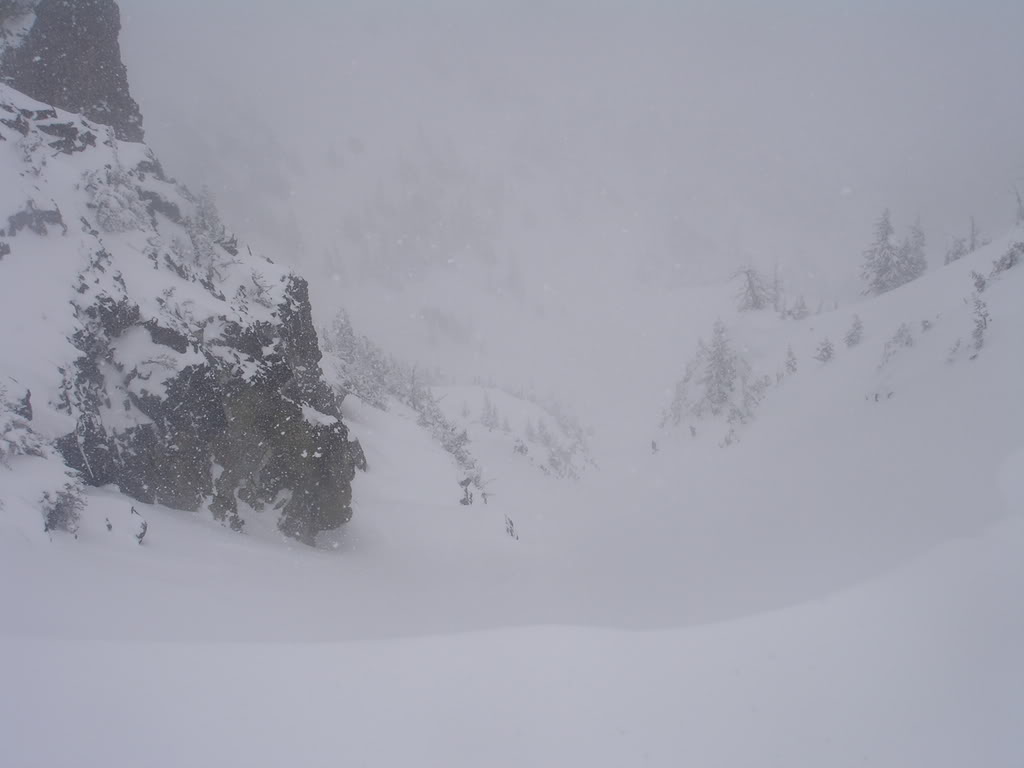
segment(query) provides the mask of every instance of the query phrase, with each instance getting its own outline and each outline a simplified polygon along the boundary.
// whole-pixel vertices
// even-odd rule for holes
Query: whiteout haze
[[[1024,345],[1024,101],[1015,97],[1024,68],[1024,9],[1011,4],[902,3],[833,9],[796,1],[774,6],[578,2],[298,3],[0,0],[0,764],[15,766],[369,765],[506,766],[1020,766],[1024,717]]]

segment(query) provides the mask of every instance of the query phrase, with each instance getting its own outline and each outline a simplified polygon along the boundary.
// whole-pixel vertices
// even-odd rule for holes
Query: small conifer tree
[[[819,344],[814,355],[815,359],[824,364],[829,362],[834,357],[834,345],[828,338],[824,338]]]
[[[863,324],[859,315],[855,314],[852,320],[851,326],[844,337],[844,343],[849,349],[860,344],[863,338]]]

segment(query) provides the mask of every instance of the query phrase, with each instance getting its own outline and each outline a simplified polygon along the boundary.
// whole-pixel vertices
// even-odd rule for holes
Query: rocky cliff
[[[119,8],[115,0],[40,0],[36,3],[28,2],[13,3],[8,0],[9,14],[19,26],[14,42],[0,60],[0,78],[19,91],[43,103],[84,115],[92,121],[112,127],[120,140],[138,142],[144,139],[141,113],[129,90],[126,67],[122,63],[118,38],[121,25]]]
[[[147,146],[119,138],[141,138],[141,122],[128,107],[120,108],[121,126],[105,126],[34,100],[5,84],[0,87],[0,288],[0,463],[22,453],[37,461],[62,461],[91,486],[113,485],[133,498],[186,510],[208,507],[215,517],[240,530],[251,515],[273,515],[281,531],[312,546],[319,532],[340,526],[351,517],[351,481],[362,451],[349,439],[334,392],[324,383],[306,281],[239,243],[221,221],[213,201],[172,181]],[[85,54],[102,63],[116,57],[116,7],[113,2],[42,0],[34,27],[17,51],[20,58],[64,19],[95,11],[84,28],[105,22],[104,35],[89,41]],[[114,96],[93,103],[66,63],[40,64],[38,72],[58,73],[44,91],[94,114],[113,114]],[[114,72],[107,84],[124,79],[119,58]],[[63,56],[45,46],[39,56]]]

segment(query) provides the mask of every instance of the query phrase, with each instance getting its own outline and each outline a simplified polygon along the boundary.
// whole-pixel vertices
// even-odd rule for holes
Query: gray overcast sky
[[[890,205],[899,228],[921,215],[937,261],[948,239],[975,213],[984,227],[998,233],[1010,222],[1012,183],[1024,179],[1024,44],[1024,3],[1010,2],[611,2],[276,2],[123,0],[125,56],[152,142],[173,171],[193,183],[209,183],[240,230],[272,247],[300,240],[310,261],[337,237],[333,220],[389,183],[396,157],[415,157],[424,145],[444,147],[476,181],[500,190],[505,221],[497,248],[523,257],[623,261],[715,279],[738,261],[782,262],[798,280],[822,281],[839,294],[853,289],[858,259],[881,207]],[[356,147],[361,156],[339,167],[325,166],[326,153]],[[279,212],[286,197],[302,209],[294,215]],[[268,187],[282,197],[269,204]]]

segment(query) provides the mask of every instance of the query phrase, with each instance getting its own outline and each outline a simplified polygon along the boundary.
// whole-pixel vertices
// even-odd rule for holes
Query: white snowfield
[[[792,345],[801,368],[771,389],[734,446],[719,448],[711,429],[660,436],[657,454],[644,442],[604,449],[595,468],[574,482],[541,472],[507,435],[475,425],[484,394],[471,388],[448,390],[444,406],[451,419],[464,412],[492,497],[461,506],[458,467],[406,410],[377,411],[350,397],[344,419],[364,447],[370,469],[355,480],[355,519],[311,549],[282,540],[269,516],[250,519],[243,536],[214,524],[206,512],[191,514],[137,504],[150,526],[143,546],[136,544],[129,501],[111,488],[92,491],[78,538],[44,534],[33,494],[52,461],[17,456],[0,476],[0,766],[626,766],[1019,768],[1024,762],[1024,346],[1024,265],[991,280],[983,295],[992,318],[977,359],[949,348],[971,342],[970,270],[986,273],[1021,232],[893,293],[795,323],[754,316],[730,320],[730,332],[758,372],[774,374]],[[489,393],[514,432],[543,415],[532,405]],[[912,326],[914,342],[880,368],[885,344],[904,321]],[[864,318],[864,342],[849,350],[840,342],[854,312]],[[825,334],[836,343],[836,359],[820,365],[809,355]]]
[[[0,704],[5,766],[282,766],[682,766],[1020,766],[1024,699],[1024,618],[1020,609],[1024,524],[1017,520],[997,526],[982,537],[947,544],[910,568],[826,600],[734,622],[680,630],[637,632],[584,627],[540,626],[384,640],[245,641],[242,624],[235,640],[96,640],[9,625],[0,644],[4,670]],[[295,577],[275,594],[255,594],[244,585],[249,571],[212,585],[202,563],[178,562],[178,568],[136,567],[164,571],[161,589],[155,573],[141,583],[125,578],[95,585],[94,604],[74,590],[82,612],[116,603],[123,615],[160,613],[183,634],[202,635],[213,605],[189,607],[195,594],[215,590],[227,611],[267,612],[283,625],[345,622],[327,594],[354,588],[340,578],[312,600],[299,585],[305,563],[296,553]],[[373,594],[381,612],[394,611],[387,586]],[[39,612],[59,613],[71,607],[54,601]]]

